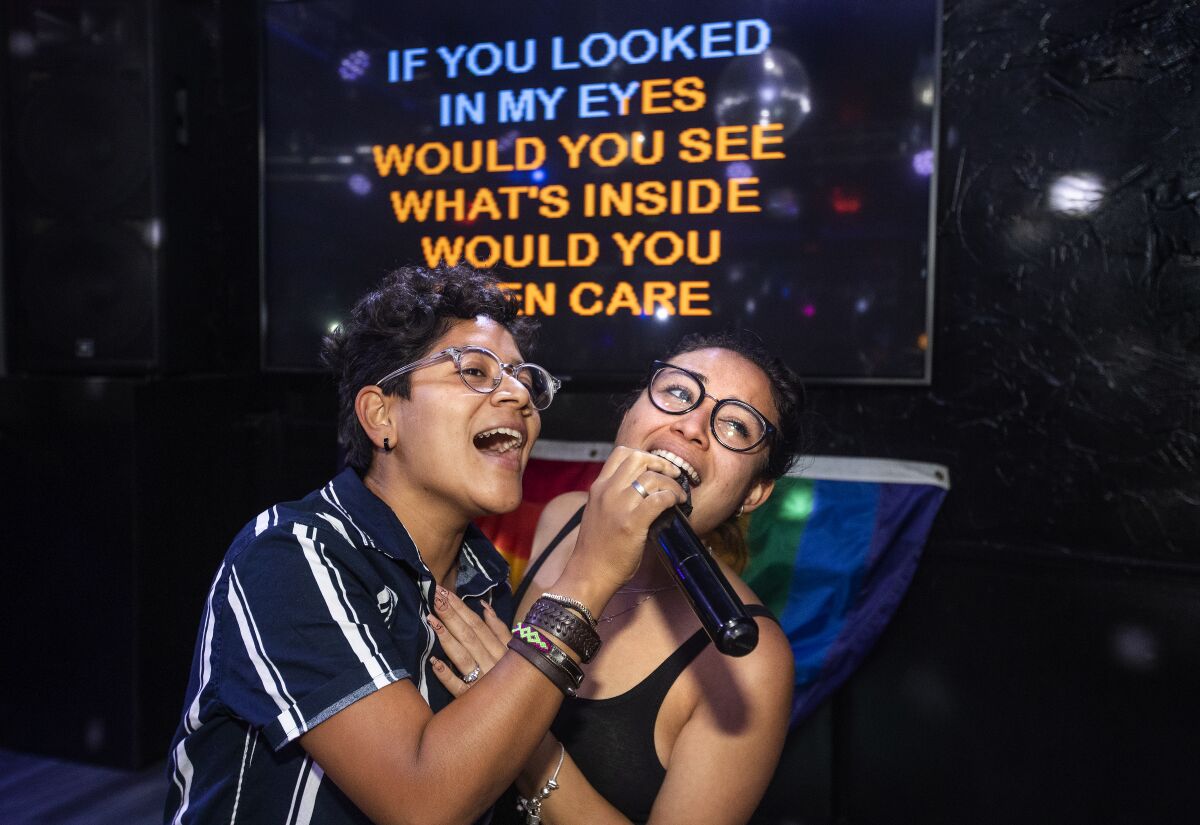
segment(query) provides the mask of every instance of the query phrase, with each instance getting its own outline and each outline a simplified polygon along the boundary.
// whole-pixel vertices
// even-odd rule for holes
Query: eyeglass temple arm
[[[402,375],[415,370],[434,363],[442,358],[453,357],[455,350],[451,348],[430,355],[422,359],[399,368],[393,371],[382,378],[375,382],[377,386]]]

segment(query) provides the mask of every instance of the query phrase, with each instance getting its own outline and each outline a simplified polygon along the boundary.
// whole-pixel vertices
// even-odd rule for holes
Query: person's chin
[[[502,490],[490,491],[486,495],[476,495],[476,506],[483,516],[494,515],[503,515],[516,510],[522,500],[521,490],[515,491]]]
[[[479,453],[482,464],[476,466],[476,470],[472,476],[472,497],[478,506],[483,509],[485,515],[497,515],[509,512],[519,507],[523,494],[522,481],[525,460],[521,450],[512,450],[502,454],[486,453]]]

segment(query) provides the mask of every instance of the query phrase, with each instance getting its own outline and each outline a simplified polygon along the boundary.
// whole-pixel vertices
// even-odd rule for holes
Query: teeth
[[[693,487],[701,484],[701,478],[699,473],[685,460],[669,451],[661,449],[650,450],[650,452],[663,458],[674,464],[686,473]]]
[[[503,453],[523,445],[524,439],[521,433],[514,429],[506,427],[498,427],[477,434],[474,438],[477,442],[481,442],[493,436],[507,436],[510,440],[495,447],[494,451],[498,453]]]

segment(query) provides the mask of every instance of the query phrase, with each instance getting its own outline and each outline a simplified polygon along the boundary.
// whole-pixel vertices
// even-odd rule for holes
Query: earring
[[[735,515],[735,519],[742,517],[744,512],[744,504],[740,505]]]
[[[383,441],[383,448],[384,452],[390,452],[392,448],[389,444],[389,438],[385,437]]]

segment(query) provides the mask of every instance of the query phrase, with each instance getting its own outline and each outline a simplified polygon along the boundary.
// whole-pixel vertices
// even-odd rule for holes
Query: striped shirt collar
[[[368,545],[410,567],[423,578],[433,578],[408,531],[390,507],[370,490],[352,468],[347,467],[333,479],[332,484],[337,500],[354,518]],[[459,555],[456,589],[459,596],[478,596],[509,576],[509,567],[479,528],[473,523],[468,525]]]

